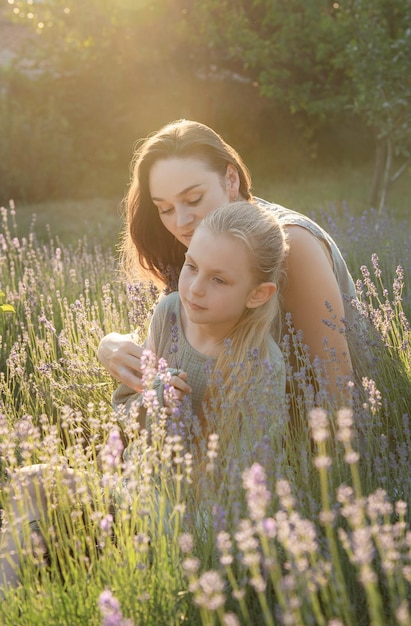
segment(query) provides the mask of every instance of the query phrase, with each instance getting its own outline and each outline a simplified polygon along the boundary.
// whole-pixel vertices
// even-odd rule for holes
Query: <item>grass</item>
[[[97,242],[105,248],[115,248],[122,225],[122,212],[121,205],[122,197],[120,193],[118,197],[52,201],[27,205],[19,205],[17,219],[20,231],[27,232],[31,229],[35,230],[38,241],[47,242],[51,234],[58,237],[60,241],[66,244],[76,244],[79,239],[87,238],[92,245]]]
[[[333,167],[305,166],[304,171],[299,168],[296,172],[278,173],[274,170],[267,172],[268,167],[251,169],[255,173],[253,190],[255,194],[309,215],[313,212],[330,210],[343,218],[347,214],[358,216],[370,208],[367,201],[372,172],[371,167],[366,164],[358,167],[343,166],[339,168]],[[85,200],[71,200],[51,201],[28,205],[19,205],[18,222],[22,232],[28,232],[35,214],[35,230],[39,240],[47,240],[49,231],[66,243],[76,243],[77,239],[86,236],[91,242],[97,241],[104,246],[116,246],[122,225],[122,210],[121,206],[124,189],[119,189],[118,195],[110,198],[92,198]],[[393,187],[389,196],[388,213],[396,220],[408,220],[409,205],[408,201],[411,191],[411,172],[407,172]]]
[[[384,344],[379,367],[364,380],[351,411],[314,410],[310,381],[288,366],[288,380],[303,429],[297,435],[279,415],[250,409],[247,446],[239,456],[235,437],[226,447],[218,430],[205,443],[205,461],[198,472],[197,454],[179,421],[168,420],[154,405],[151,432],[141,432],[132,414],[121,430],[109,402],[114,383],[98,362],[95,349],[105,333],[146,327],[157,294],[142,284],[127,289],[117,275],[115,248],[120,222],[113,200],[37,204],[36,236],[30,227],[33,206],[2,211],[0,247],[0,289],[16,313],[0,314],[0,468],[3,478],[39,462],[50,468],[45,478],[36,482],[38,499],[43,485],[49,495],[40,538],[24,523],[29,484],[22,480],[19,498],[13,481],[3,483],[1,498],[9,526],[26,529],[20,587],[10,590],[0,606],[0,622],[6,626],[35,626],[43,624],[109,626],[189,624],[193,626],[279,625],[324,626],[408,626],[410,622],[411,565],[410,524],[411,377],[410,298],[411,255],[407,244],[409,233],[402,210],[378,216],[372,211],[340,206],[335,185],[327,183],[336,200],[325,207],[318,192],[306,205],[338,240],[356,279],[364,313],[371,319]],[[295,207],[303,210],[310,177],[297,183],[303,190]],[[261,185],[261,195],[272,198],[271,184]],[[71,489],[67,469],[74,470],[76,489]],[[11,554],[4,541],[0,543],[0,558]],[[234,419],[226,408],[223,421]]]
[[[266,198],[307,214],[320,209],[325,211],[332,207],[336,207],[342,218],[348,207],[349,213],[359,216],[366,210],[371,208],[368,200],[372,177],[372,167],[366,163],[355,167],[347,165],[337,166],[321,166],[315,165],[307,166],[294,172],[288,172],[286,176],[276,175],[275,171],[267,175],[266,168],[259,174],[258,169],[254,170],[254,185],[256,196],[260,193]],[[390,190],[388,198],[388,212],[399,220],[408,218],[409,208],[408,200],[411,188],[411,169],[409,169]]]

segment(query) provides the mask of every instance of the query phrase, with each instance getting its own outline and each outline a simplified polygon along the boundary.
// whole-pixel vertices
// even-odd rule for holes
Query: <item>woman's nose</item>
[[[175,207],[176,215],[176,223],[177,227],[181,228],[193,222],[194,220],[194,216],[188,207],[184,205],[178,205]]]

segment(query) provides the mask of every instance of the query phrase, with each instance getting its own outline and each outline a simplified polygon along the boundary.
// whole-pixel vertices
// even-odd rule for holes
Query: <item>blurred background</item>
[[[136,142],[169,121],[184,117],[208,123],[239,151],[252,172],[256,194],[306,212],[332,204],[337,212],[361,211],[372,206],[379,212],[389,209],[403,219],[407,214],[411,183],[411,0],[357,0],[336,2],[313,0],[2,0],[0,11],[0,204],[6,205],[12,198],[20,209],[20,219],[30,221],[34,212],[40,225],[48,224],[69,238],[82,230],[103,228],[103,239],[119,227],[120,205],[129,181],[129,166]]]

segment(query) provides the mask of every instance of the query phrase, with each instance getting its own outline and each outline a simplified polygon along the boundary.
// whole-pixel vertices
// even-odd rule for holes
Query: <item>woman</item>
[[[193,121],[181,120],[167,125],[143,141],[135,155],[132,179],[126,199],[127,222],[123,248],[124,268],[129,272],[142,269],[154,280],[171,289],[175,288],[175,280],[183,264],[185,251],[198,224],[208,212],[228,202],[242,199],[257,203],[274,212],[287,232],[289,249],[286,265],[287,280],[284,285],[282,303],[282,317],[291,316],[293,328],[301,332],[311,363],[321,362],[326,375],[328,390],[339,404],[347,401],[345,384],[359,368],[364,357],[364,344],[361,337],[363,323],[351,303],[356,297],[354,283],[338,247],[328,234],[310,219],[298,213],[253,197],[249,172],[237,152],[209,127]],[[136,391],[141,390],[140,358],[142,350],[131,339],[130,335],[111,333],[101,340],[98,353],[99,359],[114,377]]]

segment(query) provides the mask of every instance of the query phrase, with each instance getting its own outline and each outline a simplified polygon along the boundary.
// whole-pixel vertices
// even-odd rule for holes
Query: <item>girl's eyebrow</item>
[[[177,196],[180,197],[184,196],[187,193],[200,186],[201,186],[201,183],[197,183],[187,187],[178,193]],[[164,199],[159,197],[152,196],[151,199],[158,202],[164,201]]]
[[[230,276],[230,271],[227,271],[227,269],[221,269],[217,268],[213,269],[214,268],[210,268],[206,271],[210,274],[217,274],[223,276]],[[196,264],[195,260],[191,257],[188,251],[184,254],[186,262],[187,261],[189,261],[195,264]]]

